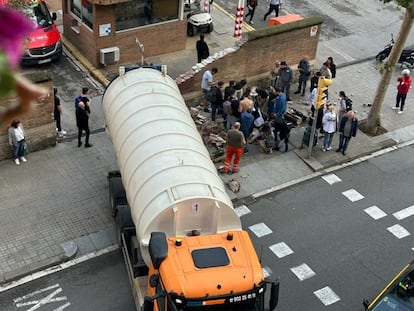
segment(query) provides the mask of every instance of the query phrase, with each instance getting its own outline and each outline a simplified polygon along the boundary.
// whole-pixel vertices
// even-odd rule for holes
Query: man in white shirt
[[[209,107],[209,103],[207,97],[208,92],[210,89],[215,83],[213,80],[213,76],[218,72],[218,69],[214,67],[210,70],[206,70],[203,74],[201,83],[201,87],[204,98],[204,104],[203,102],[204,110],[205,112],[209,112],[208,105]]]

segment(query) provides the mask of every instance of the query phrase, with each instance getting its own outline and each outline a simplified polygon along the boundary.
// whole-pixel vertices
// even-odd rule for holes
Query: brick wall
[[[78,22],[74,17],[67,9],[67,0],[64,0],[63,9],[63,16],[64,36],[96,67],[103,67],[100,63],[100,49],[116,46],[120,48],[120,64],[128,63],[133,64],[141,63],[141,55],[139,50],[135,41],[135,37],[138,37],[140,41],[145,47],[145,56],[149,57],[181,50],[185,48],[186,40],[186,21],[172,21],[134,29],[119,32],[115,32],[115,5],[94,5],[94,31],[82,24],[78,27],[79,33],[75,32],[71,27],[78,26]],[[112,34],[108,36],[99,37],[99,25],[110,23],[112,27]]]
[[[265,84],[269,85],[271,69],[275,68],[275,63],[284,60],[295,70],[295,79],[297,79],[297,65],[303,56],[307,55],[311,64],[315,61],[322,17],[312,17],[306,19],[286,24],[255,31],[245,33],[241,45],[234,52],[227,54],[207,65],[198,72],[189,72],[182,75],[176,80],[181,92],[186,100],[190,105],[192,101],[198,102],[201,97],[201,92],[200,85],[203,72],[214,67],[218,68],[218,72],[214,79],[224,81],[246,79],[249,86]],[[318,30],[316,34],[311,36],[311,27],[317,26]]]
[[[55,123],[51,114],[53,111],[53,96],[49,96],[44,102],[37,102],[33,103],[32,109],[25,114],[18,117],[22,124],[25,130],[27,140],[31,147],[32,151],[43,149],[56,145],[56,136]],[[0,160],[12,157],[12,149],[9,145],[7,132],[10,124],[2,124],[0,127]],[[26,77],[35,83],[47,88],[50,89],[52,95],[53,82],[50,73],[45,71],[36,71],[38,72],[27,73]],[[10,99],[14,101],[18,99]]]

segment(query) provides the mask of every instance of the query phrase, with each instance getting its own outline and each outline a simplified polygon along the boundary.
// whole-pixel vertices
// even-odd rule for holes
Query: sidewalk
[[[0,161],[0,196],[3,202],[0,207],[0,283],[6,283],[29,273],[61,262],[73,256],[75,251],[77,257],[115,244],[114,222],[110,213],[106,174],[117,167],[111,143],[105,132],[99,131],[92,136],[94,147],[80,150],[69,138],[53,148],[29,154],[28,161],[17,168],[12,161]],[[387,93],[383,109],[383,126],[389,131],[381,136],[370,137],[359,131],[356,138],[352,139],[346,156],[335,152],[321,152],[320,146],[313,149],[311,158],[307,160],[307,148],[300,149],[304,129],[300,126],[292,130],[289,149],[287,153],[277,152],[268,155],[260,153],[256,145],[251,145],[250,152],[242,158],[240,174],[222,176],[224,183],[236,178],[241,184],[241,191],[235,194],[228,190],[229,194],[236,204],[247,204],[258,197],[319,175],[351,161],[401,143],[411,144],[414,137],[414,128],[411,117],[414,112],[414,96],[408,96],[405,113],[400,115],[391,110],[396,92],[396,73]],[[345,37],[334,42],[321,42],[318,52],[318,60],[326,59],[326,55],[334,56],[338,64],[337,77],[330,89],[330,95],[334,100],[340,90],[346,90],[352,99],[359,119],[365,119],[370,108],[363,105],[372,102],[380,76],[367,56],[376,54],[377,46],[369,47],[369,51],[354,49],[346,55],[337,47],[346,47],[352,38]],[[233,31],[234,23],[227,13],[214,6],[212,13],[216,31],[205,37],[213,53],[234,45]],[[170,75],[174,76],[190,69],[196,59],[194,48],[197,37],[189,38],[185,51],[145,59],[149,62],[166,64]],[[302,103],[302,98],[295,95],[292,106],[304,112],[310,108]],[[89,71],[98,71],[89,64],[83,63]],[[102,70],[98,75],[105,79],[109,73]],[[369,37],[373,34],[365,33],[359,40]],[[102,111],[96,111],[96,115],[103,116]],[[102,125],[104,120],[95,120]],[[382,46],[380,37],[377,45]],[[337,146],[337,136],[333,146]]]

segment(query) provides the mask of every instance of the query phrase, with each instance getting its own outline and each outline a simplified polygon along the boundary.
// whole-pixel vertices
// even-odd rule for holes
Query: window
[[[179,7],[179,0],[136,0],[117,4],[116,5],[115,13],[116,17],[116,31],[124,30],[152,24],[160,23],[171,20],[178,19]]]
[[[93,11],[93,4],[87,0],[70,0],[70,11],[74,14],[85,24],[90,28],[93,29],[93,21],[92,17]]]

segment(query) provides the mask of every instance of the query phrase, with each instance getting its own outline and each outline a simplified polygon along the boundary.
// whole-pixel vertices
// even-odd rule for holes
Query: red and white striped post
[[[234,37],[236,38],[240,38],[242,34],[242,30],[244,13],[244,0],[239,0],[237,9],[235,22]]]
[[[204,7],[204,12],[210,13],[210,0],[204,0],[203,9]]]

